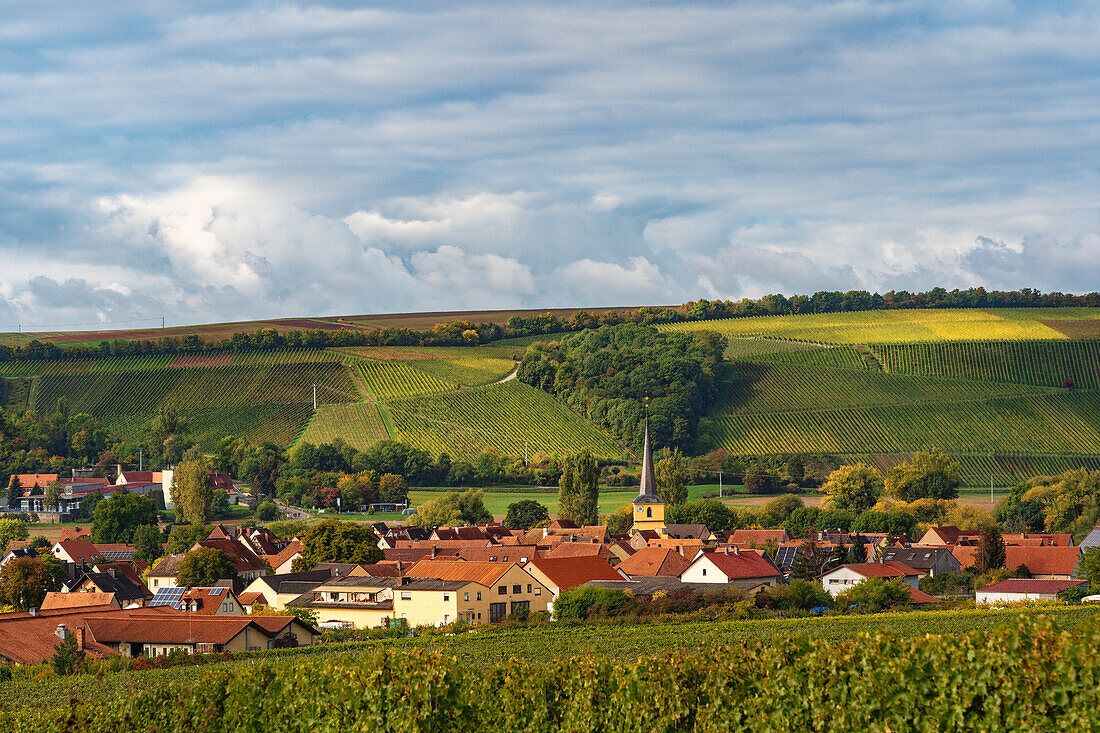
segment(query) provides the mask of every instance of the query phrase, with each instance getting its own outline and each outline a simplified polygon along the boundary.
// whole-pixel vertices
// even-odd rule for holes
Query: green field
[[[483,489],[484,493],[483,500],[488,510],[495,516],[503,517],[507,512],[507,508],[510,504],[524,500],[535,500],[547,507],[550,514],[556,514],[558,506],[558,489],[554,487],[534,487],[528,486],[506,487],[491,486]],[[611,487],[603,486],[600,491],[599,508],[602,514],[611,513],[622,506],[629,504],[637,495],[637,489],[632,487]],[[413,488],[409,493],[411,506],[416,506],[425,501],[437,498],[444,492],[452,490],[464,491],[465,487],[456,489],[449,487]],[[701,499],[704,493],[717,493],[719,489],[717,484],[688,485],[688,501]],[[727,483],[724,487],[725,496],[731,496],[736,489],[741,489]]]

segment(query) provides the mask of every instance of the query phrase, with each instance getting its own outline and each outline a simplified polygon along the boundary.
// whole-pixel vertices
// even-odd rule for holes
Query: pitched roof
[[[247,607],[252,605],[258,601],[262,603],[265,603],[265,598],[262,593],[256,592],[249,592],[247,593],[243,593],[238,596],[238,600],[243,606]]]
[[[432,548],[396,548],[383,550],[384,559],[388,561],[400,561],[414,563],[422,559],[429,558],[433,555]],[[438,553],[454,557],[457,557],[457,550],[443,550]]]
[[[115,483],[153,483],[154,480],[152,471],[125,471],[121,473]]]
[[[428,578],[457,581],[476,582],[487,587],[494,585],[499,579],[513,567],[515,563],[470,562],[446,560],[422,560],[407,570],[407,576],[414,578]]]
[[[965,531],[953,525],[945,525],[939,526],[931,527],[921,541],[927,544],[935,544],[954,545],[958,543],[961,538],[975,538],[980,536],[980,531],[976,530]],[[935,538],[939,538],[940,542],[935,542]]]
[[[907,586],[909,590],[910,602],[914,604],[935,603],[941,602],[939,601],[941,600],[925,592],[911,586]]]
[[[1087,584],[1088,580],[1082,579],[1027,579],[1014,578],[1003,580],[978,589],[978,592],[1044,594],[1055,594],[1069,588]]]
[[[648,417],[647,413],[645,428],[642,463],[640,475],[640,483],[638,495],[632,500],[632,504],[663,504],[664,500],[658,494],[654,472],[651,443],[649,434]]]
[[[763,556],[763,552],[747,549],[730,552],[726,550],[716,551],[704,551],[692,564],[699,562],[704,559],[708,560],[716,566],[726,577],[732,579],[767,578],[781,576],[782,572]]]
[[[1023,565],[1034,575],[1073,575],[1080,557],[1081,548],[1076,546],[1066,547],[1049,547],[1005,546],[1006,557],[1005,568],[1015,571]],[[958,559],[962,568],[975,567],[978,546],[956,546],[951,549],[952,554]]]
[[[530,564],[540,572],[555,586],[562,592],[594,580],[622,580],[623,576],[609,565],[604,559],[594,556],[585,557],[545,558],[532,560]]]
[[[60,536],[60,541],[84,538],[90,539],[91,533],[91,527],[89,526],[84,527],[78,526],[74,526],[72,527],[63,527]]]
[[[1072,534],[1066,533],[1024,533],[1020,534],[1003,534],[1002,538],[1006,545],[1026,545],[1067,547],[1073,545],[1072,538]]]
[[[778,543],[790,541],[790,536],[785,529],[771,530],[766,530],[738,529],[733,531],[728,540],[731,544],[762,544],[769,541],[774,541]]]
[[[288,583],[311,583],[315,587],[336,576],[329,569],[316,569],[307,571],[268,575],[262,576],[257,579],[277,593],[285,593],[290,591],[283,591],[283,586]]]
[[[284,622],[293,620],[293,617],[209,616],[198,616],[191,614],[178,613],[177,615],[158,618],[136,615],[128,617],[116,614],[88,618],[85,623],[94,641],[102,643],[117,643],[122,642],[179,644],[202,643],[225,644],[248,627],[252,626],[265,635],[272,635],[258,620],[262,618],[280,619]]]
[[[593,543],[577,543],[573,542],[567,543],[562,542],[542,556],[548,558],[556,558],[601,557],[609,557],[611,553],[608,545]]]
[[[37,473],[35,474],[17,474],[20,484],[23,489],[28,489],[36,486],[45,488],[48,483],[58,480],[58,474],[54,473]],[[8,485],[10,486],[10,475]]]
[[[170,554],[164,557],[149,573],[147,577],[176,577],[179,573],[179,567],[186,553],[179,553],[177,554]]]
[[[220,549],[230,554],[233,558],[238,572],[243,572],[266,569],[266,565],[256,554],[240,543],[230,539],[207,539],[197,543],[197,546]]]
[[[666,548],[647,547],[639,550],[618,565],[618,569],[630,576],[660,576],[679,577],[690,564],[680,553],[672,549]]]
[[[526,562],[542,555],[542,551],[537,546],[527,545],[498,545],[493,547],[483,548],[472,548],[468,547],[456,549],[457,557],[465,561],[482,562]]]
[[[25,613],[0,614],[0,656],[16,663],[34,663],[50,659],[60,639],[54,635],[59,624],[64,624],[71,629],[86,625],[86,620],[107,616],[119,617],[126,619],[141,617],[157,619],[162,617],[161,609],[148,609],[120,610],[107,606],[89,607],[41,611],[35,616]],[[113,650],[86,636],[84,650],[90,657],[101,657],[116,654]],[[170,608],[163,615],[173,613]]]
[[[154,595],[139,579],[136,583],[130,575],[115,571],[113,572],[96,572],[86,573],[71,587],[78,587],[88,582],[103,593],[113,593],[119,601],[129,601],[150,598]]]
[[[275,555],[271,556],[261,556],[272,568],[276,570],[304,549],[304,544],[296,539],[289,543],[286,547]]]
[[[188,612],[203,615],[215,615],[226,598],[234,595],[231,589],[219,586],[213,587],[192,587],[186,590],[180,600],[188,604]],[[191,602],[195,602],[197,609],[193,612],[189,611]]]
[[[107,606],[117,609],[120,607],[114,593],[108,592],[48,592],[40,607],[39,611]]]
[[[924,547],[890,548],[883,551],[881,557],[885,561],[898,562],[915,569],[928,570],[940,562],[944,555],[951,555],[951,559],[955,559],[948,547],[944,546],[926,546]]]
[[[91,562],[97,558],[101,557],[101,554],[96,548],[88,539],[73,539],[72,540],[60,541],[54,545],[55,548],[60,546],[73,562]]]

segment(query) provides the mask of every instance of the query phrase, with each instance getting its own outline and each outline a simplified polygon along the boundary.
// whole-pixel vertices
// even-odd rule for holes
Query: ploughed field
[[[1100,325],[1100,308],[887,311],[745,318],[661,326],[670,330],[714,330],[730,336],[725,355],[730,362],[724,394],[704,425],[701,447],[720,447],[738,455],[759,456],[798,453],[827,453],[888,468],[917,451],[936,448],[953,455],[962,466],[964,483],[1010,485],[1025,477],[1077,468],[1100,469],[1100,339],[1091,324]]]

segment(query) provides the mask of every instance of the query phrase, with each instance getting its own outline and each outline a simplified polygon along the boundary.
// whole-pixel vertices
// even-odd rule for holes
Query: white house
[[[756,550],[725,547],[717,550],[706,550],[698,552],[689,566],[680,574],[680,580],[685,583],[744,584],[775,586],[782,582],[782,572],[766,559],[762,551]]]
[[[898,578],[913,589],[917,589],[920,575],[918,571],[899,563],[888,563],[856,563],[842,565],[822,575],[821,581],[825,590],[834,596],[851,589],[856,584],[866,579],[878,577],[887,580]]]
[[[1059,580],[1011,578],[984,587],[976,591],[976,602],[980,604],[997,604],[1030,601],[1052,601],[1057,599],[1057,594],[1063,590],[1088,584],[1088,580],[1082,579]]]

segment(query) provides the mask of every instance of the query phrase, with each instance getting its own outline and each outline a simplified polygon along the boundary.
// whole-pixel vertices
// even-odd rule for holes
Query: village
[[[833,563],[813,581],[830,597],[843,597],[864,584],[890,582],[905,589],[904,607],[933,608],[943,600],[919,589],[920,581],[975,566],[981,532],[936,525],[919,537],[882,533],[857,534],[823,528],[798,538],[781,529],[741,529],[713,532],[706,525],[665,523],[665,502],[658,493],[647,431],[638,493],[632,502],[633,524],[628,533],[610,533],[606,525],[578,526],[560,519],[526,530],[511,530],[496,522],[465,526],[419,527],[380,522],[369,525],[382,558],[373,563],[320,562],[302,568],[306,546],[300,538],[281,539],[264,527],[219,524],[183,552],[165,553],[152,565],[138,558],[135,544],[91,542],[91,528],[67,526],[53,545],[32,547],[29,541],[12,541],[5,550],[0,565],[48,554],[64,569],[60,590],[48,592],[37,606],[0,615],[0,659],[11,664],[32,664],[50,660],[65,642],[90,659],[256,651],[321,644],[326,633],[351,630],[485,625],[542,614],[555,619],[555,601],[580,587],[622,591],[637,602],[728,589],[753,600],[792,583],[792,571],[809,550],[850,561]],[[1025,576],[1003,579],[976,590],[975,603],[992,605],[1052,601],[1068,590],[1085,590],[1089,580],[1078,576],[1083,551],[1100,545],[1100,527],[1075,546],[1069,533],[1009,534],[1002,536],[1005,568],[1026,570]],[[113,485],[104,479],[72,478],[54,504],[64,513],[87,492],[167,492],[171,474],[120,471]],[[232,572],[208,585],[190,585],[182,579],[188,558],[215,549],[232,559]],[[58,481],[55,474],[12,477],[28,488]],[[23,511],[42,511],[41,497],[29,496],[21,501]],[[211,474],[211,482],[238,493],[228,476]]]

